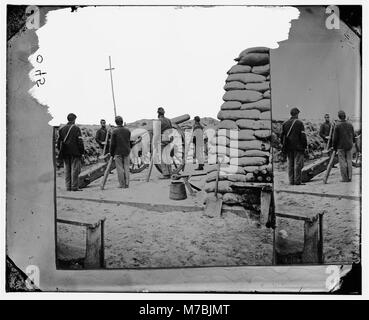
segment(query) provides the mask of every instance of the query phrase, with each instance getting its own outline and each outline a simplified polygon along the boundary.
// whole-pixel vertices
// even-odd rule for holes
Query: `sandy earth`
[[[57,217],[68,217],[87,221],[96,220],[100,217],[106,216],[105,243],[106,268],[151,268],[205,266],[269,265],[272,261],[272,230],[261,226],[257,221],[241,217],[233,213],[226,213],[220,218],[209,218],[204,216],[201,207],[203,200],[203,193],[199,193],[194,197],[188,196],[187,200],[177,201],[169,200],[169,180],[159,180],[157,171],[153,169],[152,180],[148,183],[143,181],[147,174],[147,170],[139,174],[132,175],[130,188],[125,190],[117,188],[117,179],[115,173],[110,176],[104,192],[100,190],[98,181],[81,192],[64,192],[63,180],[62,176],[57,177],[57,196],[69,196],[93,199],[107,199],[123,201],[140,201],[144,203],[189,206],[194,207],[192,211],[147,210],[140,208],[119,204],[101,203],[89,201],[74,200],[59,198],[57,202]],[[85,240],[85,234],[81,227],[58,224],[57,234],[59,258],[64,259],[74,259],[84,256]],[[195,177],[190,181],[200,187],[205,184],[204,177]]]
[[[272,261],[272,232],[249,218],[240,217],[233,213],[226,213],[220,218],[206,218],[201,211],[204,194],[200,192],[181,201],[169,200],[169,180],[158,180],[158,172],[154,167],[150,183],[145,182],[147,170],[131,176],[130,189],[119,189],[115,171],[109,178],[104,191],[100,191],[100,181],[96,181],[80,192],[65,192],[63,176],[60,172],[57,178],[57,195],[61,197],[70,197],[96,200],[107,199],[118,203],[103,203],[62,198],[57,199],[57,217],[71,217],[80,220],[96,221],[99,217],[106,217],[105,242],[105,256],[107,268],[154,268],[200,266],[270,265]],[[275,192],[277,211],[314,213],[324,209],[324,247],[325,263],[349,263],[359,258],[360,224],[360,201]],[[289,190],[359,196],[360,169],[354,168],[353,183],[340,183],[339,168],[333,168],[327,185],[322,184],[322,173],[304,186],[288,186],[286,173],[281,170],[275,172],[275,190]],[[81,227],[58,224],[57,234],[59,259],[74,259],[84,257],[85,235]],[[277,230],[286,230],[290,239],[303,241],[303,222],[277,218]],[[153,209],[122,204],[124,202],[158,205]],[[204,177],[193,177],[190,181],[201,188],[205,184]],[[171,209],[162,205],[183,206],[177,210]]]
[[[360,201],[344,199],[323,197],[301,194],[276,193],[276,208],[277,212],[297,212],[314,213],[324,211],[323,225],[324,239],[324,263],[351,263],[358,260],[360,256],[359,248],[360,242]],[[341,177],[337,163],[337,168],[333,168],[327,184],[323,184],[322,180],[324,173],[317,176],[311,181],[301,186],[289,186],[286,172],[275,172],[275,190],[279,189],[301,191],[342,195],[360,196],[360,168],[353,168],[353,178],[351,183],[344,183],[340,182]],[[303,222],[278,218],[277,221],[277,230],[286,230],[290,239],[297,240],[303,240]]]

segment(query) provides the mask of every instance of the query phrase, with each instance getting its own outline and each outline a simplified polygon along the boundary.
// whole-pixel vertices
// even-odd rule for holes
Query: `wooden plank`
[[[101,238],[101,224],[100,224],[96,227],[87,227],[86,231],[86,254],[85,261],[84,265],[86,269],[91,269],[100,268],[101,266],[101,249],[102,245]]]
[[[192,188],[189,182],[189,178],[188,177],[184,177],[183,180],[185,185],[190,193],[191,196],[195,195],[196,193]]]
[[[315,219],[314,221],[306,221],[304,227],[304,247],[302,255],[302,263],[305,263],[318,264],[319,262],[319,219]]]
[[[57,222],[60,223],[68,224],[77,226],[86,227],[94,227],[95,225],[96,224],[81,222],[70,220],[61,219],[57,219]]]
[[[271,204],[272,198],[272,192],[270,191],[261,191],[261,201],[260,210],[261,208],[260,217],[260,223],[262,224],[266,224],[267,220],[268,221]]]
[[[111,169],[113,165],[113,162],[115,166],[115,161],[113,161],[113,157],[110,157],[110,158],[106,166],[101,184],[100,186],[101,190],[104,190],[105,185],[107,181],[107,179],[110,173]]]
[[[334,151],[331,156],[330,159],[330,160],[327,166],[325,175],[323,179],[323,183],[325,184],[327,183],[330,172],[334,164],[334,160],[337,153],[338,152]],[[338,163],[338,160],[337,161]]]
[[[288,218],[303,221],[312,221],[317,219],[317,216],[318,214],[311,215],[309,216],[305,214],[301,213],[291,213],[283,212],[285,213],[280,212],[276,212],[275,214],[277,217],[284,218]]]
[[[357,201],[361,201],[361,196],[340,195],[336,194],[320,193],[301,191],[290,190],[282,189],[277,189],[273,190],[277,193],[287,193],[296,194],[309,195],[321,197],[336,198],[341,199],[345,199]]]
[[[302,182],[307,182],[314,178],[317,175],[325,171],[327,168],[330,161],[330,157],[325,157],[318,159],[306,166],[302,169]],[[339,162],[338,161],[337,157],[334,157],[333,164],[331,165],[333,165]]]
[[[230,187],[235,188],[264,188],[268,189],[268,188],[272,189],[273,184],[271,183],[265,183],[247,182],[235,182],[230,184]]]

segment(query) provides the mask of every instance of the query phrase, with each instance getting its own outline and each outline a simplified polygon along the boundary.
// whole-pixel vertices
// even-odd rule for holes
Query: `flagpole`
[[[104,70],[106,71],[110,71],[110,75],[111,83],[112,94],[114,110],[114,116],[116,117],[117,115],[116,110],[116,106],[114,92],[113,81],[112,70],[116,69],[114,68],[112,68],[111,63],[111,56],[109,56],[109,68]]]

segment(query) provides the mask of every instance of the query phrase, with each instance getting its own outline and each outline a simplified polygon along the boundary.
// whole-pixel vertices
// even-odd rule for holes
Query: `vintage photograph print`
[[[30,175],[33,167],[52,166],[54,190],[50,190],[55,207],[54,223],[43,227],[53,229],[55,236],[55,266],[57,270],[130,269],[338,264],[351,264],[360,260],[361,168],[361,6],[95,6],[53,7],[8,5],[7,106],[8,148],[15,156],[21,147],[31,143],[44,151],[40,141],[27,138],[26,121],[44,122],[50,128],[46,138],[43,130],[40,139],[49,142],[50,152],[42,160],[32,154],[20,162],[8,162],[8,191],[8,218],[17,207],[17,181]],[[13,253],[18,235],[14,233],[17,220],[10,218],[7,237]],[[32,188],[21,192],[30,194],[29,201],[41,191]],[[51,174],[46,173],[37,182],[49,181]],[[27,94],[17,95],[21,87],[27,90]],[[26,169],[16,169],[21,162]],[[32,128],[32,138],[38,129]],[[41,110],[42,120],[36,115]]]

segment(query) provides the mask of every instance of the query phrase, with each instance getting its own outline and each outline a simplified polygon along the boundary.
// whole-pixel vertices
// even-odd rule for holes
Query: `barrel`
[[[183,200],[187,198],[187,196],[185,186],[183,182],[181,181],[172,181],[170,187],[170,191],[169,198],[173,200]]]

